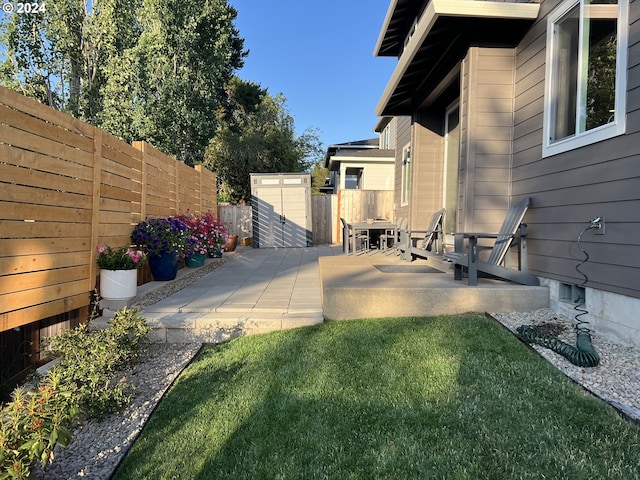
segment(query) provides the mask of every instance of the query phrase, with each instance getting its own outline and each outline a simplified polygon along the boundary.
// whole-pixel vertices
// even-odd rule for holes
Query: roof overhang
[[[415,24],[415,31],[404,48],[394,71],[375,110],[377,116],[396,115],[411,115],[431,88],[437,86],[453,67],[458,64],[468,48],[473,45],[496,46],[515,46],[538,16],[540,7],[539,3],[517,3],[496,1],[452,0],[430,0]],[[374,53],[378,56],[388,55],[398,51],[400,38],[398,25],[407,25],[411,19],[406,17],[402,23],[398,18],[403,15],[412,15],[412,11],[402,10],[402,0],[392,0]],[[395,51],[390,43],[395,42]]]
[[[332,171],[339,170],[342,163],[354,163],[358,164],[369,163],[386,163],[393,164],[395,161],[395,151],[386,149],[378,149],[374,150],[363,150],[341,151],[328,157],[325,161],[325,167]]]

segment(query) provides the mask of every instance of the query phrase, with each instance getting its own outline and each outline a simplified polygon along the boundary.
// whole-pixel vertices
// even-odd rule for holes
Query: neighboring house
[[[324,160],[324,167],[330,170],[330,178],[328,184],[320,190],[326,193],[336,193],[340,189],[394,190],[394,170],[395,150],[388,148],[381,148],[379,138],[370,139],[338,144],[329,146]]]
[[[550,287],[552,307],[572,317],[576,292],[586,291],[587,317],[596,330],[640,345],[640,269],[640,1],[615,0],[599,3],[576,0],[528,2],[453,0],[392,0],[374,51],[377,56],[395,56],[399,60],[375,111],[380,117],[411,116],[411,121],[398,134],[396,156],[396,215],[409,218],[412,228],[424,227],[435,209],[446,207],[445,232],[497,230],[510,204],[528,195],[533,203],[525,218],[529,235],[529,269]],[[584,282],[575,267],[585,258],[578,246],[577,237],[595,216],[605,217],[604,229],[586,231],[581,242],[590,260],[580,268],[589,278],[585,289],[575,285]]]

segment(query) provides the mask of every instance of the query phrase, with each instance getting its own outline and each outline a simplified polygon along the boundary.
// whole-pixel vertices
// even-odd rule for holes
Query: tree
[[[320,193],[320,188],[325,185],[326,179],[330,177],[330,173],[329,169],[325,168],[322,161],[318,161],[314,166],[311,173],[312,181],[312,193]]]
[[[26,15],[13,14],[2,26],[2,39],[7,45],[4,62],[0,66],[0,83],[104,129],[125,141],[146,140],[189,165],[201,162],[206,148],[218,126],[217,109],[225,103],[226,87],[236,70],[243,66],[243,42],[233,23],[238,12],[224,0],[204,0],[198,3],[179,0],[67,0],[59,2],[47,2],[45,12]]]
[[[132,97],[135,109],[130,116],[138,136],[189,165],[200,163],[210,139],[215,135],[217,124],[216,113],[226,94],[225,87],[232,77],[233,71],[243,66],[243,42],[233,24],[237,11],[224,0],[208,0],[201,2],[187,2],[180,0],[145,0],[139,16],[143,31],[134,50],[123,54],[123,60],[132,74],[121,76],[113,75],[105,90],[111,93],[118,90],[118,86],[124,84],[132,85]],[[109,104],[102,116],[102,121],[111,128],[117,124],[126,97],[117,103]]]
[[[210,143],[205,156],[205,165],[217,174],[231,200],[239,203],[248,201],[251,193],[249,173],[303,172],[308,170],[322,153],[322,147],[315,130],[308,130],[296,137],[293,118],[285,108],[286,99],[280,94],[273,97],[263,91],[262,99],[253,112],[239,107],[231,115],[233,120],[220,129]],[[259,97],[259,88],[253,83],[253,91],[246,82],[236,92],[243,92],[244,98],[255,99]],[[236,105],[243,104],[236,97]],[[240,86],[240,81],[236,80],[236,87]]]
[[[97,115],[102,109],[103,98],[101,92],[107,73],[105,69],[111,59],[135,44],[140,32],[136,20],[136,13],[140,0],[68,0],[64,2],[50,2],[46,4],[46,10],[30,14],[14,14],[2,25],[3,37],[7,50],[4,54],[5,59],[0,68],[0,83],[73,116],[95,124]]]

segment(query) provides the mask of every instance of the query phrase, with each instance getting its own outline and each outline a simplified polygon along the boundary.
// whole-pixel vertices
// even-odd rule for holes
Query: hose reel
[[[573,364],[582,367],[596,367],[600,362],[600,357],[592,344],[591,334],[586,321],[580,318],[589,312],[584,308],[585,304],[585,296],[579,295],[575,302],[574,310],[577,312],[574,318],[576,322],[575,328],[576,332],[576,345],[574,346],[562,341],[556,337],[540,331],[531,325],[523,325],[517,328],[518,333],[528,343],[535,343],[551,350],[563,356]],[[589,225],[577,236],[578,247],[585,257],[574,269],[583,277],[583,282],[574,286],[581,287],[583,292],[589,277],[579,268],[589,260],[589,255],[582,247],[581,240],[584,233],[590,230],[602,228],[601,217],[596,217],[590,220]]]

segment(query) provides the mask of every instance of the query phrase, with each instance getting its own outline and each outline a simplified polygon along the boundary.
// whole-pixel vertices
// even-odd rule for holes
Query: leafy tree
[[[201,2],[186,2],[182,0],[145,0],[139,16],[143,31],[135,48],[122,57],[130,73],[119,76],[113,75],[105,90],[110,93],[117,92],[120,85],[132,85],[132,97],[125,94],[123,99],[110,104],[101,117],[108,129],[123,123],[118,119],[126,105],[127,97],[133,99],[135,110],[124,118],[132,121],[139,138],[147,140],[165,152],[190,165],[201,162],[206,148],[217,127],[217,118],[215,114],[226,95],[225,87],[232,77],[233,71],[243,66],[243,42],[233,24],[237,11],[224,0],[208,0]]]
[[[223,189],[231,201],[241,203],[250,199],[250,173],[306,172],[322,153],[322,147],[315,130],[308,130],[296,137],[293,118],[285,108],[285,98],[280,94],[273,97],[263,91],[263,96],[255,111],[238,107],[232,114],[233,120],[220,129],[210,143],[205,156],[205,165],[217,174],[219,179],[223,184]],[[234,92],[244,92],[244,98],[255,99],[259,89],[254,83],[253,94],[250,85],[246,84]],[[242,105],[242,101],[236,98],[236,105]]]
[[[200,3],[180,0],[67,0],[46,3],[46,13],[8,16],[0,32],[7,47],[0,69],[0,83],[104,129],[126,141],[145,140],[190,165],[201,162],[206,147],[218,128],[218,108],[225,103],[226,88],[235,70],[243,66],[243,42],[233,24],[237,13],[227,0],[204,0]]]
[[[320,193],[320,188],[325,185],[325,181],[330,175],[329,169],[325,168],[322,161],[318,161],[314,166],[311,173],[312,181],[312,193]]]
[[[48,2],[45,11],[27,15],[15,14],[9,17],[2,26],[4,43],[7,48],[0,71],[0,83],[55,108],[92,123],[102,108],[102,96],[100,91],[107,74],[105,68],[111,58],[133,45],[140,33],[136,19],[136,13],[140,0],[68,0],[64,2]]]

